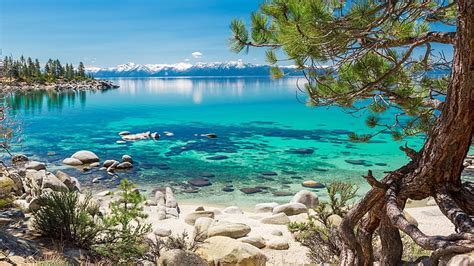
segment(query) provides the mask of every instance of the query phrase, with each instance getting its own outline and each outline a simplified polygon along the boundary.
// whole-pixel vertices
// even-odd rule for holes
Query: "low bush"
[[[314,208],[314,212],[310,213],[306,222],[293,222],[289,224],[289,231],[295,234],[297,240],[305,246],[309,247],[309,251],[308,255],[311,260],[316,263],[337,263],[342,246],[342,242],[337,231],[338,221],[345,216],[348,210],[350,202],[355,198],[358,187],[352,184],[339,182],[335,182],[327,186],[328,198],[328,202],[321,202]]]
[[[91,201],[91,195],[87,195],[81,200],[80,195],[76,193],[66,192],[52,192],[40,196],[38,200],[40,208],[33,212],[33,227],[43,235],[63,241],[68,241],[82,248],[89,248],[94,244],[98,236],[103,230],[99,218],[99,207]]]
[[[134,184],[125,179],[121,182],[118,193],[120,197],[118,201],[110,203],[111,214],[103,216],[99,215],[99,207],[92,202],[92,197],[88,195],[82,198],[81,194],[70,192],[55,192],[46,194],[39,197],[40,208],[32,214],[34,219],[33,225],[41,234],[61,241],[67,241],[77,246],[84,248],[114,264],[132,262],[143,258],[148,249],[146,235],[151,232],[151,225],[142,222],[146,215],[141,208],[144,198],[136,189]]]

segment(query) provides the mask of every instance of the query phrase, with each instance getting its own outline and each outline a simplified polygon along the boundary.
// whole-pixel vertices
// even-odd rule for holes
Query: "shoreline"
[[[71,90],[78,91],[97,90],[104,91],[110,89],[115,89],[120,87],[109,80],[95,79],[87,79],[85,80],[58,80],[52,83],[29,82],[19,81],[4,81],[0,80],[1,92],[27,92],[39,90],[64,91]]]

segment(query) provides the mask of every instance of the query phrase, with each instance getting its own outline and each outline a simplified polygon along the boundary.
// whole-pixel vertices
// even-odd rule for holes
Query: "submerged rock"
[[[266,176],[275,176],[279,175],[275,172],[271,171],[264,171],[266,172],[262,172],[261,175]]]
[[[367,164],[367,161],[363,160],[345,160],[345,162],[350,164],[357,165],[363,165]]]
[[[208,180],[210,179],[204,178],[196,178],[186,181],[191,185],[199,187],[208,186],[212,185],[212,183]]]
[[[262,189],[260,188],[254,187],[256,188],[241,188],[240,191],[246,194],[253,194],[257,193],[262,192]]]
[[[303,188],[304,187],[313,188],[324,188],[325,186],[319,182],[311,180],[307,180],[302,183]]]
[[[293,149],[287,150],[288,153],[297,154],[313,154],[314,152],[314,150],[312,149],[303,148],[299,148],[297,149]]]
[[[133,163],[133,160],[131,156],[129,155],[123,155],[122,157],[122,161],[125,162]]]
[[[218,155],[209,157],[205,158],[208,160],[224,160],[229,158],[228,156],[222,155]]]

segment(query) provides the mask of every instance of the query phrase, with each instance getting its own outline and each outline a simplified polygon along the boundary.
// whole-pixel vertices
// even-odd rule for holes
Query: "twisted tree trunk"
[[[390,173],[379,182],[370,173],[366,178],[373,187],[356,206],[352,208],[340,225],[339,231],[345,245],[341,256],[341,265],[371,265],[373,261],[373,252],[371,244],[372,234],[378,229],[382,244],[381,265],[396,265],[401,262],[402,248],[399,230],[407,234],[419,245],[425,249],[434,251],[431,257],[432,264],[436,265],[440,257],[448,254],[468,252],[474,249],[474,184],[467,182],[463,184],[460,177],[463,169],[463,161],[468,151],[473,137],[474,125],[474,0],[458,0],[459,16],[455,41],[451,79],[443,109],[423,148],[418,153],[402,147],[413,160],[399,169]],[[417,226],[407,221],[402,211],[407,199],[421,200],[430,196],[434,197],[441,210],[455,226],[457,233],[446,237],[438,236],[428,236],[419,230]]]

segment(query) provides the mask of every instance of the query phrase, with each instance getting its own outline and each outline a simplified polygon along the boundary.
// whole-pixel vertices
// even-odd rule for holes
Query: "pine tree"
[[[370,113],[366,123],[375,130],[372,134],[362,135],[353,134],[349,136],[352,141],[368,141],[377,134],[390,133],[398,141],[407,136],[426,134],[426,141],[421,150],[415,151],[406,145],[399,148],[412,160],[408,164],[391,172],[378,181],[370,170],[365,178],[373,188],[345,216],[339,228],[339,233],[343,242],[340,260],[343,265],[372,265],[374,258],[372,243],[372,236],[377,229],[383,245],[380,256],[381,265],[400,265],[403,248],[399,231],[404,232],[423,248],[434,251],[431,256],[432,263],[436,264],[441,256],[472,251],[474,247],[474,182],[462,182],[463,161],[472,142],[474,124],[474,0],[444,1],[336,1],[314,0],[268,0],[251,17],[251,30],[247,29],[243,20],[235,20],[230,24],[233,35],[230,41],[231,47],[236,53],[252,47],[266,47],[267,60],[273,65],[272,76],[277,78],[286,75],[277,67],[280,60],[292,60],[308,81],[305,87],[311,106],[339,106],[356,111],[366,111]],[[419,200],[433,196],[441,210],[455,226],[457,233],[448,238],[426,235],[415,225],[410,223],[402,211],[408,199]],[[454,54],[452,62],[434,52],[441,44],[454,46]],[[390,122],[380,119],[382,113],[395,114]],[[448,74],[437,78],[430,74],[434,71],[443,71]],[[442,31],[451,25],[457,25],[456,32]],[[446,27],[432,27],[442,24]],[[322,65],[332,65],[324,69]]]
[[[78,68],[78,74],[77,74],[79,78],[84,78],[85,76],[85,68],[83,62],[80,62]]]

